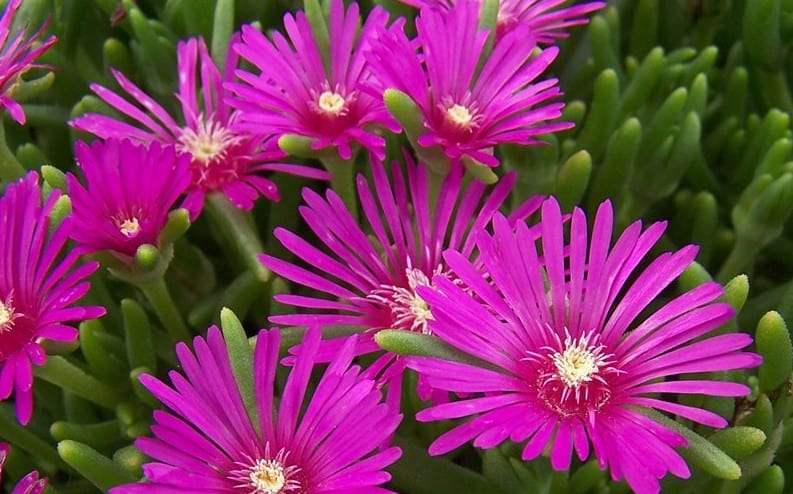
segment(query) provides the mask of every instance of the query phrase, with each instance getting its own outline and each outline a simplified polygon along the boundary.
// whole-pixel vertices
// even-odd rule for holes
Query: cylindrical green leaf
[[[102,323],[96,319],[83,322],[80,325],[79,335],[81,351],[87,362],[93,374],[106,383],[112,386],[116,385],[119,381],[123,382],[124,378],[128,371],[124,368],[124,364],[108,351],[97,337],[97,333],[103,331]]]
[[[93,448],[99,448],[113,444],[122,440],[121,429],[120,425],[116,419],[102,422],[90,424],[79,424],[63,421],[56,421],[50,427],[50,434],[56,441],[69,440],[73,440],[81,442]]]
[[[642,129],[639,120],[635,118],[629,118],[622,125],[611,137],[608,146],[605,157],[601,165],[595,171],[590,190],[588,206],[593,210],[605,199],[609,198],[616,203],[620,202],[627,184],[633,173],[634,164],[642,134]]]
[[[618,106],[619,98],[619,80],[617,74],[614,70],[608,69],[600,73],[595,82],[593,99],[583,127],[578,135],[576,142],[576,149],[587,150],[596,161],[605,149],[609,138],[616,124],[618,114],[613,110]]]
[[[779,69],[783,61],[783,48],[780,33],[781,0],[752,0],[745,3],[745,7],[743,15],[743,43],[747,54],[752,61],[762,66],[765,70],[774,71]]]
[[[156,373],[157,366],[156,355],[154,351],[151,325],[145,312],[141,306],[133,299],[122,299],[121,306],[123,316],[127,355],[129,363],[131,368],[145,367]]]
[[[102,454],[82,443],[70,440],[66,440],[58,443],[57,449],[62,459],[103,492],[113,487],[122,484],[134,482],[136,480],[130,473]]]
[[[772,465],[752,480],[743,492],[750,494],[782,494],[785,490],[785,477],[783,469],[778,465]]]
[[[758,323],[755,339],[757,350],[763,357],[763,361],[758,370],[759,383],[761,391],[769,392],[778,388],[788,382],[793,368],[793,347],[787,327],[784,320],[777,311],[772,311],[765,314]]]
[[[229,308],[222,308],[220,317],[221,326],[234,376],[237,383],[247,411],[252,423],[258,429],[259,421],[254,388],[253,354],[245,331],[236,315]]]
[[[211,47],[211,55],[218,67],[225,67],[227,53],[229,48],[230,40],[234,31],[234,24],[235,0],[216,0],[212,30]]]
[[[592,169],[592,160],[589,154],[585,149],[576,153],[572,156],[561,166],[557,180],[555,190],[555,195],[561,206],[564,211],[571,211],[574,205],[579,204],[588,185]]]

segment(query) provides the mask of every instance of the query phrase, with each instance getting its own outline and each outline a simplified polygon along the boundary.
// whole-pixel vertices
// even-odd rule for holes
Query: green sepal
[[[312,145],[315,139],[294,134],[283,134],[278,140],[279,147],[283,152],[293,156],[304,158],[319,158],[319,152],[312,149]]]
[[[142,468],[143,464],[151,460],[147,456],[143,454],[133,445],[128,445],[117,450],[113,455],[113,461],[129,474],[136,478],[142,477]]]
[[[787,327],[784,320],[778,312],[770,311],[763,316],[758,323],[755,335],[755,342],[758,352],[763,356],[763,361],[758,370],[759,385],[762,392],[769,392],[775,390],[787,383],[793,370],[793,347]]]
[[[135,482],[137,479],[113,461],[85,444],[70,440],[58,442],[57,449],[59,454],[64,461],[94,485],[102,491],[106,491],[112,487],[123,484]]]
[[[429,356],[451,361],[463,363],[487,369],[493,369],[492,365],[455,348],[434,336],[409,331],[389,329],[377,331],[374,337],[375,341],[381,348],[399,355],[407,356],[411,355],[420,356]]]
[[[766,440],[766,434],[761,430],[757,428],[746,426],[736,426],[717,431],[708,438],[714,445],[729,455],[734,459],[739,460],[748,456],[760,449]]]
[[[642,414],[682,435],[688,441],[688,446],[679,450],[680,454],[690,463],[702,469],[717,478],[728,480],[735,480],[741,477],[742,473],[741,468],[733,458],[709,441],[700,435],[657,411],[644,408],[640,410]]]
[[[620,93],[619,84],[619,79],[616,72],[611,69],[606,69],[600,73],[595,81],[593,99],[584,124],[576,140],[576,148],[588,150],[596,161],[605,149],[609,138],[617,122],[617,114],[614,110],[618,105]]]
[[[212,28],[211,47],[210,49],[212,58],[217,65],[222,71],[226,63],[226,58],[229,48],[231,38],[234,32],[234,22],[235,0],[217,0],[214,9],[214,16]]]
[[[45,183],[54,189],[57,189],[63,192],[67,190],[66,176],[62,170],[50,165],[43,165],[41,168],[41,175]]]
[[[225,341],[233,373],[249,417],[255,429],[259,431],[260,426],[253,378],[254,380],[253,353],[244,329],[236,315],[229,308],[223,308],[220,315],[221,327]]]
[[[749,493],[766,494],[783,494],[785,487],[785,477],[784,470],[778,465],[775,464],[770,466],[751,481],[743,492]]]
[[[589,153],[585,150],[581,150],[573,155],[565,161],[560,168],[555,187],[554,194],[559,202],[563,211],[571,211],[575,205],[579,204],[588,186],[592,170],[592,159]]]
[[[163,227],[158,237],[158,241],[160,245],[167,245],[174,242],[185,234],[191,225],[188,209],[179,208],[172,211],[168,214],[168,219],[166,223]]]
[[[464,156],[461,160],[466,169],[471,175],[473,177],[484,184],[491,185],[498,181],[498,176],[493,172],[491,168],[468,156]]]
[[[157,362],[154,349],[151,324],[145,312],[138,302],[132,299],[126,298],[121,301],[121,308],[123,319],[123,325],[125,336],[127,357],[131,369],[144,367],[156,374]]]

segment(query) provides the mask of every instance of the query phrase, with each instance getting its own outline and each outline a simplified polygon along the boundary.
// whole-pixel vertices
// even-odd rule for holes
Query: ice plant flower
[[[241,57],[257,68],[258,74],[240,70],[236,72],[242,81],[228,86],[236,96],[230,102],[241,111],[244,127],[252,131],[274,130],[277,135],[294,134],[313,139],[312,150],[334,148],[342,159],[351,159],[355,145],[361,145],[381,160],[385,158],[385,140],[378,132],[382,127],[398,132],[399,126],[389,115],[380,96],[372,96],[367,89],[370,75],[364,54],[377,30],[384,28],[389,14],[379,6],[369,12],[360,33],[356,36],[360,20],[358,4],[352,2],[346,11],[342,0],[331,0],[328,33],[330,45],[327,53],[322,53],[305,13],[285,14],[284,25],[289,39],[275,31],[271,40],[252,26],[242,26],[242,40],[233,47]]]
[[[761,356],[739,350],[752,344],[752,337],[741,332],[707,336],[735,314],[728,304],[718,301],[724,289],[711,281],[671,299],[657,309],[649,310],[650,304],[693,262],[698,248],[690,245],[646,262],[647,254],[665,230],[665,223],[654,223],[643,231],[640,222],[632,223],[611,246],[613,214],[608,201],[599,207],[589,241],[585,214],[576,208],[569,226],[569,244],[564,243],[565,230],[557,201],[550,199],[542,204],[539,241],[523,223],[513,230],[501,216],[494,219],[494,234],[483,233],[478,241],[482,261],[493,282],[487,284],[467,258],[452,251],[444,257],[455,274],[469,287],[466,291],[442,277],[435,277],[436,290],[419,292],[433,308],[429,330],[458,349],[491,364],[493,370],[433,358],[409,357],[408,365],[423,374],[434,388],[473,394],[468,398],[422,410],[416,417],[423,422],[476,416],[437,438],[430,447],[430,454],[443,454],[471,440],[476,447],[491,448],[506,440],[527,441],[521,453],[524,460],[535,459],[550,445],[550,462],[557,471],[570,468],[573,449],[583,462],[593,450],[601,468],[609,467],[613,480],[623,479],[638,494],[658,493],[660,479],[668,473],[687,479],[690,470],[675,448],[687,445],[685,438],[643,414],[641,409],[655,409],[712,427],[725,427],[726,420],[713,412],[665,399],[665,394],[698,394],[728,397],[745,396],[749,391],[747,385],[688,375],[749,368],[759,365]]]
[[[489,31],[479,28],[480,3],[469,0],[460,0],[449,10],[423,9],[416,20],[417,37],[412,40],[407,38],[400,23],[382,32],[369,54],[370,63],[382,89],[396,89],[410,97],[420,111],[424,129],[417,139],[420,147],[439,147],[454,165],[468,157],[493,168],[500,163],[493,153],[493,147],[503,143],[535,144],[535,136],[568,128],[571,124],[551,121],[561,116],[562,102],[547,102],[560,95],[557,78],[539,79],[559,52],[557,47],[549,47],[536,54],[536,38],[518,30],[505,34],[489,55],[484,52]]]
[[[585,24],[589,22],[588,15],[604,7],[606,3],[602,1],[594,1],[571,5],[559,8],[563,4],[569,3],[569,0],[501,0],[499,4],[497,20],[497,37],[501,38],[505,34],[515,28],[520,29],[524,35],[529,34],[536,36],[537,42],[545,45],[552,44],[557,40],[568,36],[567,28]],[[432,7],[446,9],[451,9],[457,0],[399,0],[405,3],[418,8]]]
[[[25,29],[11,37],[11,27],[15,14],[22,4],[22,0],[10,0],[0,20],[0,110],[5,108],[11,118],[20,124],[24,124],[26,119],[22,106],[13,99],[13,91],[16,85],[20,83],[23,75],[32,68],[45,68],[47,67],[33,62],[51,47],[58,39],[52,34],[39,44],[34,46],[47,27],[46,23],[27,39]]]
[[[39,478],[39,473],[36,471],[32,471],[17,482],[16,486],[11,489],[6,485],[4,492],[9,492],[9,494],[41,494],[48,485],[48,480],[45,478]],[[5,462],[8,456],[10,448],[7,443],[0,443],[0,488],[2,485],[2,476]]]
[[[262,133],[252,134],[237,127],[238,114],[225,103],[227,93],[222,83],[231,79],[238,59],[230,50],[223,75],[212,60],[203,39],[192,38],[177,45],[179,85],[176,97],[181,105],[183,124],[178,122],[158,103],[118,71],[113,70],[113,75],[121,88],[139,107],[108,88],[92,83],[91,88],[103,101],[138,123],[134,125],[108,116],[97,114],[87,114],[70,121],[71,127],[104,138],[132,139],[147,144],[155,142],[175,145],[177,150],[190,156],[191,182],[184,205],[190,212],[192,221],[202,210],[206,194],[216,191],[222,192],[239,209],[250,209],[260,195],[272,200],[279,200],[278,187],[270,180],[258,174],[263,172],[278,171],[314,178],[329,178],[324,171],[302,166],[273,162],[284,156],[273,139]]]
[[[31,172],[20,180],[8,185],[0,201],[0,239],[3,255],[0,264],[0,400],[8,399],[13,392],[18,420],[23,424],[27,424],[33,413],[33,365],[42,366],[48,358],[41,344],[44,340],[71,342],[78,337],[77,329],[65,324],[103,316],[105,308],[73,306],[89,290],[89,284],[85,279],[97,269],[98,263],[87,263],[75,267],[80,255],[72,249],[64,252],[72,226],[72,219],[67,217],[49,234],[49,217],[59,196],[55,190],[44,200],[42,196],[37,175]]]
[[[356,221],[335,192],[327,190],[324,197],[309,189],[303,189],[304,205],[299,211],[309,227],[327,248],[322,251],[294,233],[282,228],[275,229],[274,236],[304,264],[300,266],[266,254],[259,256],[267,268],[292,282],[321,292],[319,296],[284,294],[275,296],[276,301],[305,309],[292,314],[279,315],[269,318],[274,323],[297,326],[354,326],[361,332],[356,352],[363,354],[382,350],[373,339],[376,331],[389,328],[428,333],[429,307],[416,290],[422,286],[431,286],[433,277],[450,275],[441,255],[446,248],[458,250],[466,257],[474,256],[474,240],[469,233],[485,227],[510,193],[515,176],[510,174],[501,179],[493,189],[475,181],[465,188],[462,183],[464,169],[451,170],[440,186],[435,207],[431,207],[429,177],[426,165],[406,160],[407,182],[397,162],[391,166],[391,181],[384,166],[378,163],[372,164],[373,182],[371,186],[362,175],[357,178],[358,194],[369,230],[365,231]],[[383,369],[381,380],[390,383],[388,400],[393,404],[398,400],[404,362],[387,352],[372,367]],[[330,359],[345,341],[334,337],[323,342],[321,358]],[[525,218],[538,207],[541,199],[535,198],[516,208],[513,218]],[[428,389],[420,388],[421,396],[427,396]]]
[[[67,175],[69,195],[72,201],[74,227],[70,235],[79,245],[79,252],[86,253],[108,250],[114,253],[123,260],[130,260],[142,244],[149,244],[159,247],[158,238],[176,201],[185,191],[190,184],[190,157],[184,153],[178,156],[174,146],[154,142],[148,147],[126,140],[109,139],[105,142],[96,141],[89,145],[79,140],[75,146],[77,162],[85,179],[86,187],[71,173]]]
[[[291,370],[277,406],[274,390],[280,335],[278,330],[260,331],[253,358],[253,383],[258,421],[252,422],[233,374],[225,343],[218,328],[211,327],[206,339],[195,337],[193,354],[183,342],[177,346],[177,354],[184,373],[170,372],[173,388],[148,375],[141,376],[141,383],[173,411],[154,411],[153,438],[139,438],[135,446],[155,461],[142,466],[146,483],[124,485],[109,490],[113,494],[176,492],[223,492],[245,494],[326,494],[345,492],[384,494],[393,492],[379,486],[391,478],[383,469],[400,457],[401,449],[384,445],[401,420],[401,416],[382,403],[382,396],[372,380],[362,378],[358,366],[352,365],[354,337],[345,344],[327,368],[310,398],[305,395],[320,340],[319,329],[308,330],[303,342],[304,349]]]

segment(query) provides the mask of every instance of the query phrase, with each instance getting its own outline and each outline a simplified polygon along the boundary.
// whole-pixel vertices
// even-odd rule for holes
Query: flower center
[[[430,279],[423,271],[409,266],[406,270],[407,286],[382,285],[366,297],[386,305],[391,311],[392,320],[390,327],[396,329],[403,329],[426,334],[430,334],[428,327],[428,321],[432,319],[430,308],[426,301],[416,293],[419,286],[433,287]],[[433,274],[441,274],[441,269],[440,265]]]
[[[611,397],[609,379],[622,371],[613,366],[616,357],[607,351],[606,347],[599,342],[598,335],[592,331],[573,338],[565,328],[565,338],[563,342],[557,333],[553,332],[554,344],[542,347],[539,352],[527,352],[529,356],[524,359],[532,365],[536,372],[536,382],[538,397],[552,410],[564,416],[577,415],[585,415],[602,407]]]
[[[228,149],[240,141],[240,137],[236,136],[231,130],[210,118],[206,119],[200,116],[195,128],[188,127],[182,128],[182,135],[178,138],[176,146],[178,151],[190,154],[194,160],[206,167],[224,159]]]
[[[455,103],[446,109],[446,116],[449,121],[455,125],[462,128],[469,128],[472,124],[474,118],[472,112],[465,106]]]
[[[341,115],[345,109],[346,100],[338,93],[327,90],[322,92],[319,96],[317,105],[320,110],[326,114],[334,116]]]
[[[122,220],[117,226],[120,232],[127,238],[134,238],[140,233],[141,229],[138,218],[134,217]]]
[[[286,494],[300,492],[301,484],[295,477],[301,469],[296,466],[286,466],[286,460],[288,453],[282,448],[274,458],[270,456],[269,442],[265,448],[264,458],[252,459],[245,463],[237,463],[243,468],[230,472],[229,478],[234,481],[239,482],[234,486],[241,489],[247,494]]]
[[[12,302],[13,300],[12,294],[9,294],[4,301],[0,301],[0,335],[14,328],[14,320],[21,315],[15,312]]]
[[[254,466],[251,467],[249,477],[251,485],[255,488],[255,493],[270,494],[276,494],[280,492],[286,484],[286,479],[283,466],[279,463],[273,460],[267,460],[259,459]]]

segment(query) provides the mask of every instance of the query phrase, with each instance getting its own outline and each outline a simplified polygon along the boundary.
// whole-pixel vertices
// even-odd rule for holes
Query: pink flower
[[[407,94],[419,108],[425,130],[418,138],[418,144],[424,148],[438,146],[454,165],[468,157],[493,168],[500,162],[493,154],[494,146],[506,143],[535,144],[534,136],[569,128],[571,124],[551,121],[561,116],[562,102],[547,103],[561,94],[556,79],[538,80],[558,54],[558,48],[550,47],[536,54],[536,39],[518,31],[507,33],[494,47],[489,56],[484,53],[488,32],[479,28],[480,2],[460,0],[449,10],[423,9],[416,20],[417,38],[409,40],[398,23],[386,31],[382,29],[378,42],[373,44],[369,59],[382,91],[392,88]]]
[[[39,478],[39,473],[36,471],[32,471],[19,480],[13,489],[9,490],[9,486],[6,486],[6,490],[11,494],[41,494],[48,485],[48,480],[45,478]],[[7,443],[0,443],[0,485],[2,485],[2,476],[5,462],[7,458],[10,449]]]
[[[388,13],[378,6],[369,12],[360,33],[356,36],[360,20],[357,3],[351,3],[346,11],[342,0],[332,0],[330,4],[329,34],[330,46],[328,55],[321,52],[305,13],[301,11],[294,16],[285,14],[284,23],[289,40],[276,31],[272,35],[272,41],[252,26],[242,26],[242,41],[233,47],[241,57],[255,66],[259,75],[238,69],[237,74],[243,82],[227,84],[235,96],[230,102],[242,112],[243,127],[255,132],[271,131],[279,135],[294,134],[314,139],[312,149],[335,148],[342,159],[351,159],[355,145],[363,146],[379,159],[385,158],[385,140],[379,133],[380,127],[398,131],[399,127],[386,111],[381,95],[371,96],[368,90],[370,75],[364,55],[376,30],[383,28],[388,20]]]
[[[609,202],[600,205],[589,240],[585,214],[576,208],[570,221],[568,245],[558,203],[552,199],[543,203],[539,242],[522,223],[515,230],[501,216],[494,219],[494,234],[482,233],[478,242],[482,260],[493,282],[487,283],[466,257],[451,251],[444,257],[453,271],[470,288],[466,291],[442,277],[434,279],[438,289],[420,291],[432,308],[431,331],[456,348],[490,364],[493,370],[425,357],[409,357],[408,366],[422,373],[433,387],[460,393],[474,393],[471,398],[429,408],[416,415],[421,422],[472,417],[432,442],[430,454],[443,454],[471,440],[476,447],[491,448],[508,439],[525,443],[521,458],[532,461],[550,447],[550,461],[555,470],[569,469],[573,450],[583,462],[593,450],[601,468],[609,467],[613,480],[625,479],[634,491],[643,494],[659,492],[659,479],[669,473],[687,479],[690,470],[674,448],[687,445],[684,437],[640,413],[642,409],[655,409],[712,427],[725,427],[726,420],[713,412],[665,399],[663,394],[699,394],[730,397],[746,396],[750,389],[742,384],[717,381],[693,374],[756,367],[762,357],[739,350],[752,344],[752,337],[741,333],[706,336],[734,316],[733,308],[718,300],[724,291],[716,282],[705,283],[649,311],[648,307],[693,261],[698,248],[688,246],[645,263],[646,256],[662,234],[666,224],[655,223],[642,232],[639,221],[629,226],[611,246],[613,215]]]
[[[567,28],[585,24],[589,22],[588,15],[604,7],[607,3],[603,1],[592,1],[559,8],[562,4],[569,3],[569,0],[501,0],[499,4],[499,8],[497,20],[497,32],[499,39],[512,29],[519,29],[524,36],[528,34],[536,37],[539,44],[553,44],[557,39],[568,37]],[[418,8],[432,7],[446,9],[451,9],[458,0],[399,0],[405,3]],[[485,2],[480,0],[480,5]]]
[[[463,168],[452,170],[439,187],[436,206],[431,208],[429,173],[425,165],[408,159],[406,164],[407,178],[403,174],[398,163],[391,165],[391,178],[382,164],[372,163],[373,182],[371,186],[363,176],[357,178],[358,194],[368,226],[366,230],[359,225],[336,193],[329,189],[323,196],[304,188],[303,197],[306,204],[299,209],[302,217],[326,249],[321,250],[296,234],[281,228],[275,229],[274,236],[303,263],[299,265],[265,254],[260,256],[262,263],[275,273],[302,286],[316,290],[320,295],[277,294],[275,300],[300,308],[294,313],[270,317],[273,323],[296,326],[349,326],[360,333],[356,353],[360,354],[382,351],[373,338],[380,329],[392,328],[428,333],[429,306],[417,292],[418,287],[432,285],[433,276],[442,277],[450,274],[440,254],[446,249],[457,249],[466,257],[474,255],[474,239],[469,233],[487,226],[493,215],[507,199],[515,179],[514,173],[507,175],[492,189],[478,182],[463,186]],[[386,352],[372,368],[384,370],[381,380],[389,382],[389,401],[395,405],[399,399],[404,361]],[[524,218],[536,210],[541,200],[539,196],[516,208],[513,214],[515,220]],[[324,341],[320,357],[327,362],[345,341],[337,338]],[[425,397],[430,390],[422,385],[420,393]]]
[[[153,142],[175,145],[178,151],[191,157],[190,167],[192,178],[184,205],[190,212],[193,221],[202,210],[206,194],[216,191],[222,192],[239,209],[250,209],[260,194],[271,200],[280,200],[276,184],[258,173],[270,171],[279,171],[312,178],[330,178],[324,171],[297,165],[271,162],[284,156],[273,139],[265,134],[252,134],[239,128],[237,124],[238,114],[225,103],[226,93],[222,83],[231,79],[238,60],[233,52],[229,52],[224,73],[220,73],[210,56],[203,39],[193,38],[179,43],[177,48],[179,83],[179,90],[176,96],[181,105],[184,124],[177,123],[164,108],[118,71],[112,72],[121,89],[134,101],[138,102],[142,109],[112,91],[97,84],[92,84],[91,89],[104,101],[138,123],[133,125],[105,115],[87,114],[70,121],[70,125],[79,130],[91,133],[101,138],[131,139],[148,145]],[[200,87],[195,84],[198,76]]]
[[[69,195],[72,201],[74,227],[70,236],[80,245],[80,253],[89,253],[104,250],[110,250],[127,260],[134,256],[138,248],[145,243],[159,247],[158,238],[176,201],[190,184],[190,156],[183,154],[177,157],[174,146],[163,146],[154,141],[149,148],[126,140],[109,139],[104,143],[96,140],[90,147],[80,140],[75,147],[76,158],[86,182],[85,188],[72,173],[67,176]]]
[[[143,466],[146,483],[124,485],[111,489],[111,494],[178,492],[237,492],[241,494],[334,494],[342,492],[369,494],[387,494],[393,492],[379,486],[391,478],[383,469],[400,457],[401,451],[396,446],[379,449],[394,432],[402,417],[381,402],[382,397],[373,381],[361,377],[359,367],[350,363],[354,356],[355,336],[342,347],[319,380],[311,398],[306,393],[320,340],[320,330],[309,330],[303,341],[303,349],[290,373],[277,404],[274,392],[280,337],[278,330],[262,331],[258,335],[253,361],[254,410],[246,410],[221,333],[216,327],[211,327],[206,339],[195,337],[193,353],[182,342],[176,349],[184,374],[170,372],[172,388],[151,376],[143,375],[140,382],[173,411],[154,411],[153,437],[137,439],[136,446],[155,461]]]
[[[78,334],[76,329],[63,323],[77,322],[102,316],[106,312],[102,306],[78,307],[72,306],[90,289],[86,278],[98,268],[98,263],[87,263],[75,268],[79,255],[75,250],[64,250],[72,228],[72,219],[67,217],[49,234],[50,215],[60,194],[55,190],[43,201],[36,173],[30,172],[20,180],[8,185],[0,201],[0,239],[3,255],[0,265],[0,401],[9,398],[13,391],[18,420],[23,424],[28,424],[33,412],[33,382],[32,365],[42,366],[48,358],[41,344],[43,340],[70,342],[75,340]]]
[[[24,124],[26,119],[22,106],[12,98],[13,89],[21,81],[21,77],[29,70],[33,68],[49,68],[46,66],[37,64],[33,62],[51,47],[58,39],[52,34],[35,48],[34,43],[42,36],[48,24],[43,25],[33,34],[25,40],[26,33],[24,29],[14,37],[10,39],[10,31],[14,16],[22,4],[22,0],[10,0],[0,20],[0,109],[5,108],[13,119],[20,124]]]

